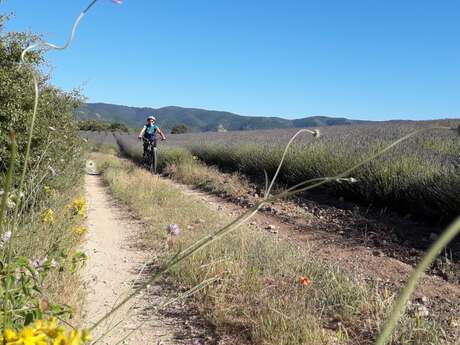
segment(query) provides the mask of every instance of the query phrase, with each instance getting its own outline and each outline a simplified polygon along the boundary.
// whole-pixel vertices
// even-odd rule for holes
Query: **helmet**
[[[156,121],[156,118],[153,116],[149,116],[148,115],[147,120],[151,120]]]

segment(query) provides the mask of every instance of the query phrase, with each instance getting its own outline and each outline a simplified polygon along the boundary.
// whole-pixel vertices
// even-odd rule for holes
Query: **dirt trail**
[[[142,252],[134,246],[136,234],[140,231],[142,225],[120,209],[110,197],[99,176],[86,175],[86,195],[89,205],[87,224],[89,231],[84,250],[88,256],[88,263],[85,278],[85,284],[87,295],[86,307],[84,314],[85,323],[91,325],[106,313],[132,290],[133,285],[140,282],[145,272],[145,263],[148,259],[148,253]],[[94,335],[94,339],[108,330],[118,322],[122,322],[99,344],[153,344],[157,345],[178,344],[190,344],[199,343],[192,335],[193,329],[181,319],[162,314],[155,310],[154,306],[162,303],[167,298],[161,285],[151,286],[143,293],[131,301],[106,322],[101,325]],[[128,335],[127,339],[122,341]]]

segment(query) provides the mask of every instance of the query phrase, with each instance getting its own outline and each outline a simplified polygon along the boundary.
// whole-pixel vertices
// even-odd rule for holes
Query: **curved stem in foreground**
[[[456,236],[460,234],[460,215],[442,234],[438,240],[433,244],[423,258],[416,267],[410,276],[407,283],[401,292],[399,297],[394,306],[390,316],[379,336],[375,344],[378,345],[385,345],[390,337],[406,307],[406,305],[411,295],[414,291],[418,282],[421,278],[425,271],[442,251]]]

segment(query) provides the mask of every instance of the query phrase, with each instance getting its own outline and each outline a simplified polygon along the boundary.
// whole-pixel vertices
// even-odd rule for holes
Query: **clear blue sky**
[[[159,107],[169,105],[225,110],[247,115],[273,115],[292,118],[314,115],[344,116],[357,119],[388,119],[397,118],[418,119],[460,117],[460,0],[431,1],[417,0],[262,0],[125,0],[123,5],[115,5],[109,0],[100,0],[82,22],[73,46],[65,52],[50,52],[48,56],[54,67],[54,83],[65,89],[84,85],[84,92],[91,102],[106,102],[126,105]],[[0,5],[1,11],[14,11],[17,17],[8,24],[10,29],[43,32],[51,42],[63,43],[75,18],[89,1],[85,0],[8,0]]]

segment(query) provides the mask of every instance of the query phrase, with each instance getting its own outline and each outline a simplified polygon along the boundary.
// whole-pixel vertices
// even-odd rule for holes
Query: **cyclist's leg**
[[[155,175],[156,174],[157,166],[157,138],[154,138],[152,142],[152,149],[153,147],[152,153],[153,157],[151,158],[153,159],[152,166],[152,171]]]
[[[147,156],[148,146],[148,142],[144,141],[143,142],[143,157],[144,161],[146,160]]]

